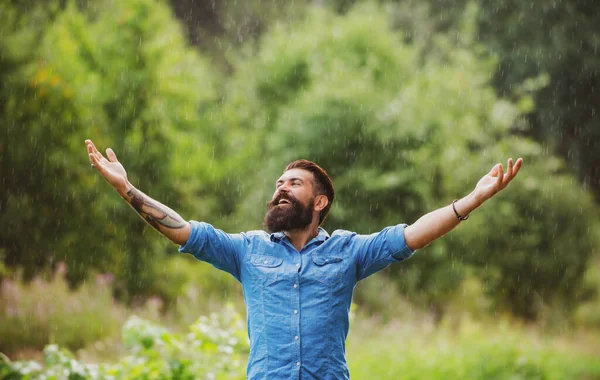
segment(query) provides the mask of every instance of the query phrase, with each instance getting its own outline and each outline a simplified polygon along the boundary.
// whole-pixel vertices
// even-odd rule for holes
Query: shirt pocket
[[[328,285],[334,285],[340,283],[342,279],[344,264],[342,257],[334,254],[312,254],[312,260],[315,265],[314,277],[319,282]]]
[[[270,283],[276,281],[278,277],[278,275],[281,271],[281,267],[283,262],[283,258],[273,256],[259,255],[252,255],[250,260],[251,266],[251,274],[254,281],[261,283]]]

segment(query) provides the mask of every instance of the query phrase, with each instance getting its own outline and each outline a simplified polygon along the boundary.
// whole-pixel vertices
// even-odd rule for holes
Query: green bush
[[[156,260],[157,278],[151,289],[153,296],[135,308],[116,301],[113,296],[115,281],[113,274],[94,274],[91,279],[75,289],[70,287],[66,278],[67,267],[63,264],[58,265],[58,269],[52,275],[35,277],[32,281],[25,283],[20,276],[5,277],[0,284],[0,352],[14,354],[20,351],[40,350],[50,342],[71,350],[90,348],[93,342],[117,338],[121,326],[132,312],[150,319],[163,322],[178,329],[186,327],[197,319],[198,315],[207,314],[222,309],[225,303],[233,302],[239,310],[243,310],[242,288],[231,276],[193,258],[179,255],[167,260]]]
[[[76,360],[70,352],[55,345],[47,346],[44,350],[44,366],[32,361],[12,362],[5,356],[0,358],[0,378],[9,379],[163,379],[244,379],[246,358],[249,349],[244,319],[229,306],[219,314],[213,314],[208,317],[203,316],[190,326],[187,332],[182,334],[174,334],[167,329],[135,316],[129,318],[123,327],[122,340],[129,353],[115,364],[86,364]]]

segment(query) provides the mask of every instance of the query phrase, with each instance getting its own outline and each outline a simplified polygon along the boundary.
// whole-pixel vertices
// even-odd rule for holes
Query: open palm
[[[506,174],[502,165],[498,164],[493,167],[490,172],[481,178],[475,187],[475,191],[481,200],[487,200],[499,191],[505,188],[517,174],[521,167],[523,161],[521,157],[513,164],[512,158],[509,158],[507,165],[507,169]]]
[[[114,152],[109,147],[106,151],[107,159],[100,153],[91,140],[85,140],[90,161],[92,165],[113,187],[118,188],[124,187],[127,183],[127,174],[122,164],[118,160]]]

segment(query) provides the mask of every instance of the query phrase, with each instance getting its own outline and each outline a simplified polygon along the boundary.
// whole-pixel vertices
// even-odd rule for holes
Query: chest
[[[280,244],[275,246],[259,247],[246,255],[243,265],[242,278],[242,283],[267,286],[274,285],[297,287],[302,286],[320,286],[334,287],[344,284],[352,283],[355,276],[355,268],[352,257],[349,253],[326,244],[299,252]]]

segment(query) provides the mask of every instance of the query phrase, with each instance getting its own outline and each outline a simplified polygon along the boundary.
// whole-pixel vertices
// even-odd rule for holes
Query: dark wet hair
[[[325,170],[313,162],[304,159],[300,159],[288,164],[284,171],[284,172],[292,169],[302,169],[311,172],[315,180],[314,182],[315,194],[320,195],[326,195],[328,199],[328,205],[320,212],[319,219],[319,226],[324,221],[334,201],[334,189],[332,181]]]

